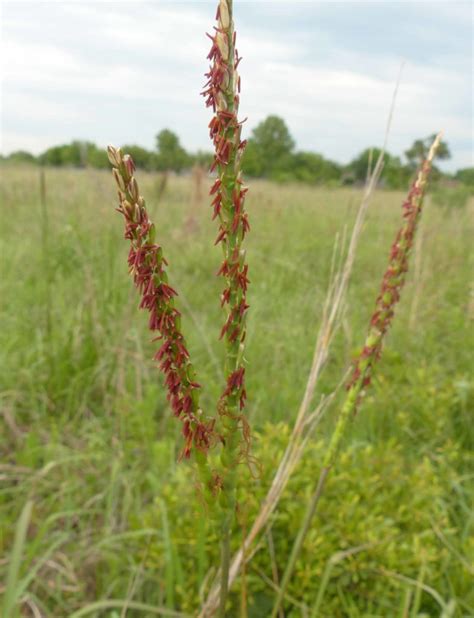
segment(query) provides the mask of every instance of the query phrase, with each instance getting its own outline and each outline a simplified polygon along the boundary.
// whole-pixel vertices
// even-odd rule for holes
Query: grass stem
[[[293,546],[281,584],[280,591],[275,601],[271,618],[276,618],[307,533],[309,529],[323,490],[329,472],[336,460],[338,452],[350,419],[355,415],[365,391],[365,388],[369,386],[373,367],[380,357],[384,337],[393,319],[395,306],[398,302],[408,268],[408,260],[422,209],[424,194],[433,158],[441,140],[441,133],[434,140],[426,161],[422,164],[415,181],[403,206],[403,222],[391,249],[388,267],[384,275],[374,314],[371,319],[369,331],[362,350],[355,364],[353,373],[341,411],[327,449],[319,479]]]

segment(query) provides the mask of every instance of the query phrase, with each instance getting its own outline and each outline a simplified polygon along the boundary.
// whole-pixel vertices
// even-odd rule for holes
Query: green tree
[[[36,157],[30,153],[22,150],[18,150],[11,153],[6,158],[9,162],[16,163],[36,163],[37,161]]]
[[[157,144],[156,166],[160,171],[164,171],[173,170],[171,171],[179,172],[190,165],[190,157],[180,143],[177,135],[168,129],[164,129],[156,136]]]
[[[295,145],[294,141],[283,119],[277,116],[269,116],[254,129],[248,146],[247,165],[256,175],[267,176],[271,176],[280,171],[284,171]]]
[[[402,189],[406,187],[409,182],[412,171],[409,167],[403,165],[399,157],[392,156],[391,154],[386,152],[384,155],[384,166],[382,174],[382,181],[388,189]],[[359,183],[365,182],[369,169],[373,169],[381,153],[381,149],[375,147],[368,148],[363,151],[354,159],[349,164],[346,168],[346,179],[349,178],[354,182]]]
[[[427,156],[430,147],[436,137],[435,133],[423,139],[416,140],[408,150],[404,153],[411,168],[417,168]],[[447,142],[441,141],[439,147],[435,156],[435,160],[445,160],[450,158],[451,154]]]
[[[76,140],[70,143],[52,147],[46,150],[39,158],[40,162],[47,165],[58,166],[64,166],[85,167],[88,163],[88,158],[90,151],[97,148],[94,143]]]
[[[245,174],[251,177],[259,177],[263,176],[262,158],[261,158],[259,149],[253,139],[250,139],[247,144],[246,148],[243,155],[242,168]]]
[[[123,145],[122,149],[124,153],[130,154],[135,164],[139,168],[146,169],[150,169],[154,166],[155,158],[154,153],[140,146],[136,145]]]
[[[474,187],[474,167],[459,169],[455,175],[455,179],[470,187]]]
[[[99,148],[95,145],[91,145],[87,151],[87,165],[99,169],[109,169],[110,165],[107,154],[105,148]]]
[[[45,165],[58,166],[62,165],[62,152],[63,146],[56,146],[49,148],[40,155],[39,158],[40,163]]]
[[[353,178],[354,182],[361,183],[365,182],[369,169],[373,169],[381,153],[381,148],[373,147],[364,150],[347,165],[346,170]],[[384,159],[384,166],[386,166],[390,158],[389,154],[385,152]]]
[[[409,185],[411,177],[413,176],[412,171],[408,166],[402,164],[400,157],[389,156],[389,158],[383,170],[382,179],[388,189],[394,189],[405,190]]]
[[[303,151],[293,154],[291,160],[291,172],[294,179],[313,184],[321,184],[339,180],[341,173],[341,166],[331,161],[325,159],[322,155],[316,153]]]
[[[195,154],[189,155],[190,163],[193,165],[197,165],[206,169],[208,169],[211,167],[214,157],[213,153],[206,151],[199,150]]]

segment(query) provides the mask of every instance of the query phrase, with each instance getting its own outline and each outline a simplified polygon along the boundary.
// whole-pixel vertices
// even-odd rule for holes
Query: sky
[[[401,156],[414,140],[442,129],[452,152],[452,159],[441,166],[448,172],[473,165],[473,3],[453,0],[445,1],[382,0],[337,2],[233,0],[238,52],[243,58],[239,70],[242,79],[241,118],[248,117],[243,130],[247,138],[255,126],[271,113],[285,119],[298,149],[317,152],[345,164],[367,147],[382,145],[393,93],[402,62],[403,70],[388,145],[389,152]],[[216,2],[186,1],[42,1],[3,0],[0,6],[1,35],[0,44],[1,104],[0,153],[24,149],[36,154],[51,146],[77,139],[93,141],[99,145],[134,143],[153,149],[157,132],[166,127],[176,132],[187,150],[211,150],[207,127],[211,114],[200,94],[208,64],[206,59],[210,42],[204,34],[213,28]]]

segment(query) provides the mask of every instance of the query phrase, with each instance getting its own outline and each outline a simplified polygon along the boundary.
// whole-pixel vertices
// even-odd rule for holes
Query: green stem
[[[279,591],[272,612],[272,618],[277,618],[282,603],[298,557],[304,541],[311,524],[312,519],[315,513],[325,485],[326,479],[330,471],[330,467],[323,467],[320,474],[317,485],[307,509],[304,519],[294,543],[283,577],[280,583]]]
[[[358,401],[362,388],[365,374],[361,374],[358,380],[349,389],[323,461],[322,469],[317,483],[311,499],[306,511],[303,522],[294,543],[281,583],[279,593],[275,602],[272,614],[272,618],[276,618],[280,607],[283,601],[287,587],[292,576],[296,562],[316,511],[330,471],[336,459],[338,451],[349,421],[357,407]],[[368,338],[373,337],[373,333],[370,333]]]
[[[221,587],[219,603],[219,609],[218,614],[219,618],[225,618],[226,604],[228,593],[228,580],[230,560],[230,549],[231,527],[230,515],[229,513],[224,517],[222,529],[221,554]]]
[[[318,591],[316,600],[312,609],[311,618],[318,618],[320,607],[328,584],[334,567],[334,562],[331,558],[327,564],[322,576],[320,584]]]
[[[238,443],[238,429],[236,425],[232,432],[227,432],[228,440],[223,450],[221,458],[224,468],[224,473],[223,490],[220,498],[222,507],[221,548],[221,581],[218,618],[224,618],[228,593],[228,588],[230,561],[230,544],[232,533],[232,528],[235,522],[236,494],[237,477],[235,455]],[[229,418],[230,424],[236,422]],[[231,464],[226,467],[229,460]]]
[[[45,314],[46,332],[48,343],[51,344],[52,334],[52,319],[51,276],[51,272],[49,254],[49,247],[50,243],[49,238],[49,220],[46,193],[46,182],[44,169],[41,167],[39,176],[40,186],[40,195],[41,217],[43,260],[43,265],[46,283],[46,295]],[[51,361],[51,354],[48,352]],[[50,345],[46,347],[50,349]]]

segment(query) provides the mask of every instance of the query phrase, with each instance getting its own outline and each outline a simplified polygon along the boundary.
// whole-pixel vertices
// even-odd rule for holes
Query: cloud
[[[242,114],[249,117],[246,133],[272,112],[284,116],[300,148],[315,150],[340,161],[347,161],[366,146],[381,144],[400,61],[406,60],[389,147],[399,155],[416,139],[443,127],[454,154],[449,169],[472,164],[469,143],[472,132],[472,69],[470,61],[470,39],[469,4],[460,2],[351,2],[325,3],[287,2],[236,2],[236,18],[239,24],[238,47],[244,58],[241,69],[243,83]],[[151,147],[156,133],[165,126],[177,131],[187,149],[210,148],[206,127],[210,114],[200,97],[209,42],[205,35],[213,26],[214,2],[43,2],[11,2],[4,4],[1,49],[4,64],[2,126],[2,151],[28,147],[37,152],[48,146],[76,138],[93,140],[101,144],[135,142]]]

